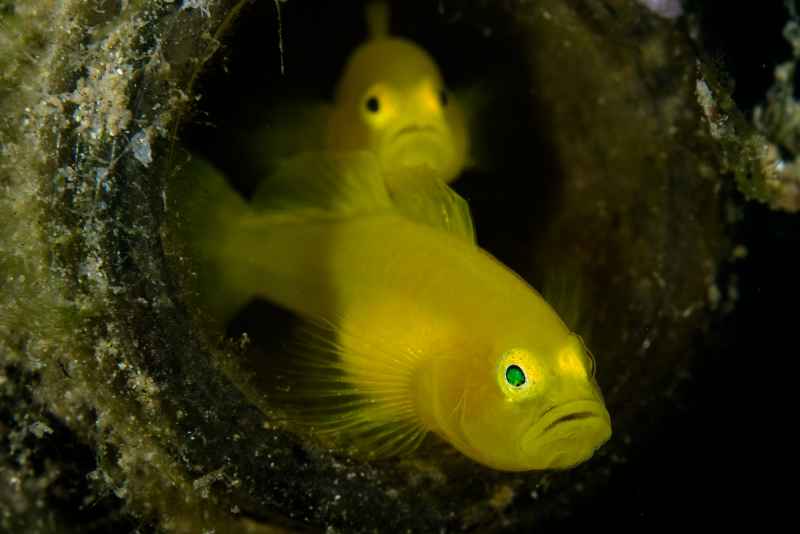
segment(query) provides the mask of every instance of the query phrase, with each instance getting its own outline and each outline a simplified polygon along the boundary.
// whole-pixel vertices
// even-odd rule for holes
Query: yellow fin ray
[[[474,227],[468,203],[444,182],[429,175],[426,169],[408,169],[404,178],[404,187],[392,191],[391,195],[395,206],[400,213],[409,218],[421,223],[444,230],[459,237],[469,243],[476,244]]]
[[[473,223],[467,202],[442,181],[430,175],[430,171],[423,168],[408,168],[403,170],[404,187],[389,192],[386,183],[386,176],[375,157],[367,151],[328,151],[303,153],[283,160],[273,174],[265,178],[254,194],[251,204],[260,211],[291,212],[312,217],[328,217],[339,218],[393,211],[415,221],[453,234],[470,243],[475,243]]]
[[[416,358],[402,355],[388,356],[387,351],[369,344],[371,354],[362,354],[355,348],[362,340],[334,325],[327,323],[309,323],[296,336],[291,357],[285,360],[286,364],[279,373],[281,383],[269,397],[275,406],[284,409],[292,422],[324,439],[333,440],[351,453],[374,458],[380,458],[411,453],[417,448],[427,434],[416,412],[412,395],[412,376],[417,362]]]
[[[589,340],[591,336],[591,316],[585,311],[589,308],[586,298],[581,267],[573,261],[564,261],[559,269],[547,269],[542,287],[542,295],[545,299],[556,311],[567,326],[574,332],[579,332],[584,340]]]

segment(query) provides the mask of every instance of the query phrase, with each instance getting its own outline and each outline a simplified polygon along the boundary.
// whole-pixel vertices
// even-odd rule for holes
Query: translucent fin
[[[474,227],[467,202],[448,186],[424,169],[405,169],[406,176],[402,178],[403,187],[389,193],[378,160],[368,151],[329,152],[318,151],[299,154],[283,160],[274,173],[263,180],[256,190],[251,203],[259,211],[288,212],[309,217],[331,217],[336,218],[393,211],[415,221],[453,234],[470,243],[475,243]]]
[[[281,370],[275,373],[277,384],[274,392],[270,394],[270,402],[286,411],[291,424],[299,426],[359,457],[380,458],[408,454],[415,450],[427,434],[415,410],[412,397],[414,372],[419,361],[417,355],[388,350],[345,332],[333,325],[313,324],[301,329],[291,355]],[[369,351],[353,350],[354,346],[369,347]]]
[[[365,8],[365,13],[369,36],[370,40],[389,36],[390,18],[390,9],[387,1],[370,1]]]
[[[407,217],[423,224],[442,229],[459,237],[469,243],[476,243],[475,233],[468,203],[445,183],[421,170],[416,175],[403,177],[403,188],[392,192],[392,199],[398,212]]]
[[[532,133],[524,129],[523,122],[518,120],[521,110],[518,103],[525,95],[517,95],[501,80],[507,80],[512,74],[506,71],[508,67],[498,66],[485,73],[481,81],[471,85],[454,89],[454,100],[460,103],[464,116],[469,139],[469,157],[466,168],[482,172],[496,172],[508,165],[519,138],[528,139]],[[499,135],[498,128],[503,132]]]
[[[247,131],[243,131],[238,134],[243,146],[243,154],[247,159],[247,168],[251,170],[255,179],[274,173],[279,162],[297,153],[322,150],[325,146],[325,133],[329,119],[330,105],[311,97],[305,98],[283,99],[267,113],[262,127]]]
[[[491,128],[486,128],[487,124],[492,124],[492,97],[487,83],[478,83],[470,86],[454,89],[454,100],[460,103],[462,109],[470,143],[468,158],[465,168],[469,169],[488,170],[494,169],[498,166],[491,164],[491,156],[487,149],[490,142]]]
[[[339,153],[318,151],[302,153],[282,160],[274,172],[263,180],[254,193],[252,204],[257,210],[312,212],[307,215],[342,217],[392,210],[392,205],[377,162],[372,153],[356,151]]]
[[[168,201],[174,204],[167,210],[171,218],[170,223],[187,247],[191,257],[192,272],[198,273],[198,294],[194,297],[222,323],[247,300],[248,296],[237,288],[228,274],[228,260],[224,255],[222,244],[229,238],[229,233],[240,217],[250,211],[245,201],[228,183],[224,175],[210,163],[195,156],[180,171],[171,181],[167,196]]]
[[[587,302],[581,269],[576,262],[567,261],[560,264],[559,268],[548,270],[545,275],[541,293],[543,297],[553,308],[571,331],[579,333],[587,342],[591,336],[591,314],[586,313]]]

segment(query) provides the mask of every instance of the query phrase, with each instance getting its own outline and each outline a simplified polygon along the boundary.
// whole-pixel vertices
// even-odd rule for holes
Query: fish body
[[[311,390],[292,392],[302,398],[323,397],[330,408],[316,422],[318,426],[349,437],[359,450],[383,456],[412,451],[426,434],[433,431],[471,458],[492,468],[513,471],[570,467],[587,459],[611,434],[610,420],[594,377],[593,361],[577,336],[573,335],[545,300],[522,279],[476,245],[467,206],[449,187],[428,177],[425,166],[405,177],[413,186],[391,193],[372,154],[340,156],[324,153],[295,160],[269,181],[270,194],[254,200],[257,206],[246,205],[208,168],[195,170],[195,177],[212,186],[213,207],[201,212],[190,237],[206,279],[206,302],[224,318],[254,295],[288,308],[315,324],[326,324],[332,340],[307,370],[331,370],[317,377]]]

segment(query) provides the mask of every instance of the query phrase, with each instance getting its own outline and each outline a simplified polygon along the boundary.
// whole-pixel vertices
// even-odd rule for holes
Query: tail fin
[[[197,281],[194,301],[211,314],[213,321],[223,326],[236,310],[246,303],[250,295],[235,285],[235,277],[231,276],[230,258],[226,253],[225,245],[230,239],[230,234],[238,219],[250,210],[246,202],[228,183],[224,175],[210,163],[195,156],[172,180],[169,195],[175,204],[172,210],[172,225],[185,244],[191,257],[191,272],[197,276]]]

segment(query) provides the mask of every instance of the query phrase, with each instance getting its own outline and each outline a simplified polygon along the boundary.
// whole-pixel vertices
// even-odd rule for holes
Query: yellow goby
[[[384,456],[413,451],[426,434],[433,431],[473,460],[497,469],[512,471],[566,468],[587,460],[611,435],[610,419],[594,376],[594,364],[578,335],[572,334],[548,303],[522,279],[476,245],[468,208],[461,198],[422,167],[403,176],[408,186],[390,193],[373,153],[335,154],[330,152],[300,156],[285,164],[265,185],[266,194],[255,199],[257,209],[243,202],[213,168],[199,161],[188,172],[196,189],[185,211],[187,237],[200,271],[201,293],[206,306],[224,321],[252,296],[259,296],[292,310],[315,324],[327,326],[327,348],[310,356],[311,389],[291,391],[299,400],[320,398],[329,408],[313,422],[318,427],[345,437],[363,453]]]
[[[326,143],[327,148],[334,150],[368,150],[373,152],[386,174],[390,190],[403,185],[403,174],[397,170],[410,167],[428,167],[431,176],[446,182],[456,179],[467,163],[469,144],[465,117],[455,96],[447,89],[437,64],[427,52],[412,41],[389,35],[389,10],[385,2],[374,2],[367,5],[367,19],[371,38],[355,50],[349,58],[337,85],[333,108],[329,116]]]
[[[308,151],[370,151],[381,166],[384,177],[390,190],[404,187],[404,168],[425,167],[430,177],[448,183],[456,179],[468,163],[470,147],[466,116],[461,107],[458,97],[447,89],[439,68],[430,54],[410,40],[390,35],[388,6],[381,1],[367,5],[369,38],[351,53],[337,82],[333,102],[285,102],[272,110],[269,124],[256,133],[247,132],[248,142],[266,174],[273,172],[275,163],[284,158]]]

